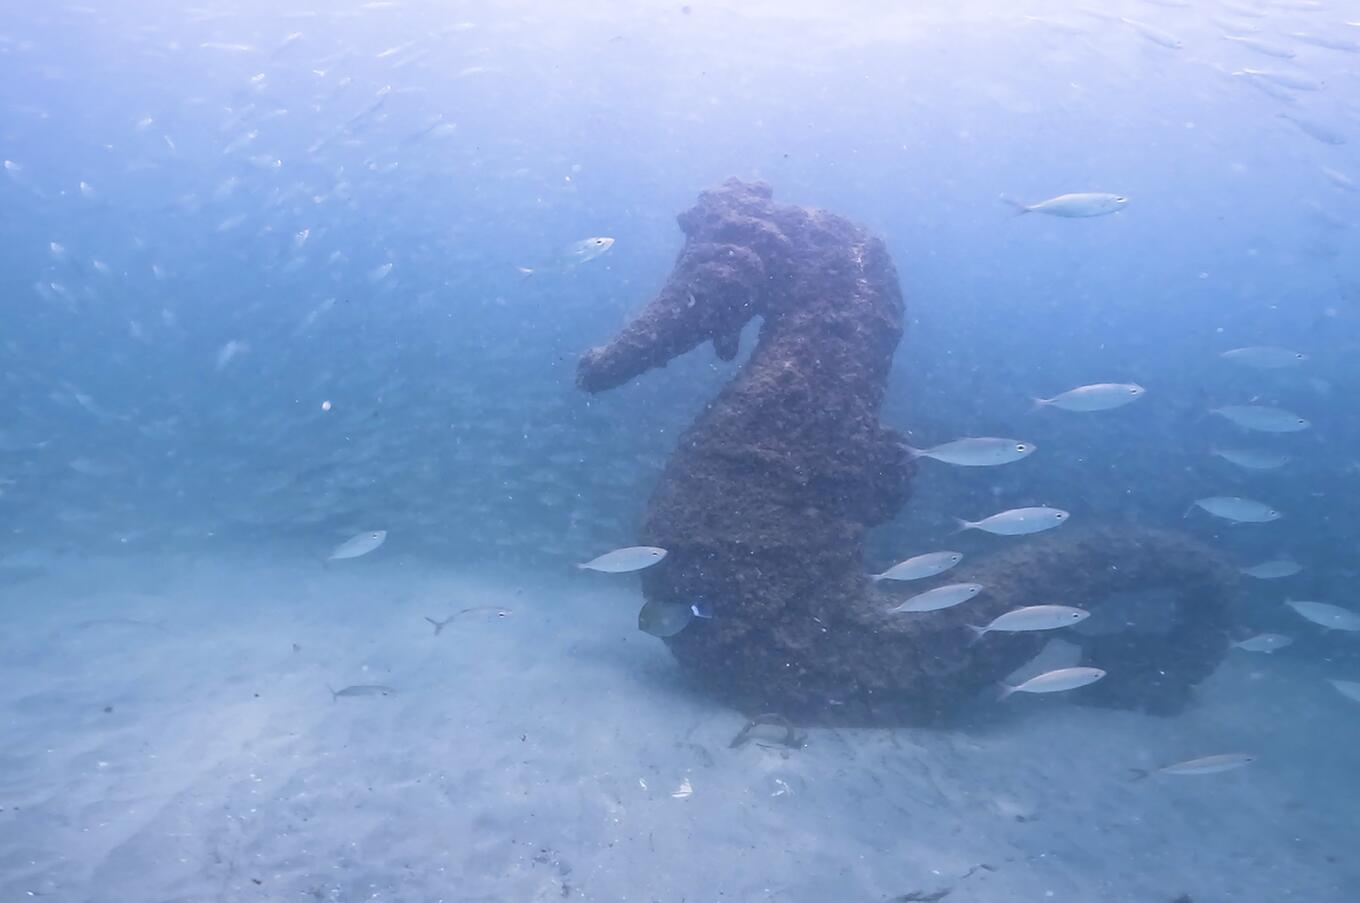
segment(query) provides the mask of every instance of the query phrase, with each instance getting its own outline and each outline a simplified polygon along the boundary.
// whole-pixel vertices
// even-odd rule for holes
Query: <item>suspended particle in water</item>
[[[322,401],[321,408],[322,410],[327,412],[331,410],[332,406],[331,402],[328,400]]]

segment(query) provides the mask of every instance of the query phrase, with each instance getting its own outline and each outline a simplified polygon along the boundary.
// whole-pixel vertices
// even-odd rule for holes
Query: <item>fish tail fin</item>
[[[1148,770],[1135,768],[1128,769],[1133,773],[1133,777],[1129,780],[1134,781],[1142,780],[1146,778],[1152,773]]]
[[[1196,506],[1195,503],[1191,503],[1186,509],[1182,516],[1184,518],[1188,518],[1194,510]]]
[[[872,581],[876,583],[881,581],[885,579],[884,574],[870,574],[866,576]]]
[[[1016,691],[1016,688],[1002,682],[997,683],[997,701],[1000,702],[1005,700]]]
[[[432,618],[425,616],[424,619],[434,627],[433,635],[439,635],[443,628],[448,621],[441,623]]]
[[[527,279],[535,275],[538,269],[533,267],[519,266],[514,267],[520,275],[522,279]]]
[[[921,449],[908,445],[903,446],[910,458],[914,459],[918,459],[926,454],[926,450]]]
[[[1030,414],[1037,411],[1052,404],[1051,400],[1042,398],[1037,396],[1031,396],[1031,401]]]
[[[981,627],[969,624],[970,625],[965,625],[972,633],[972,637],[969,643],[970,646],[978,643],[988,631],[986,627]]]
[[[956,526],[955,532],[962,532],[976,527],[976,524],[961,518],[954,518]]]
[[[1013,208],[1015,216],[1021,216],[1032,212],[1032,207],[1002,193],[999,197],[1001,202]]]
[[[328,683],[325,688],[331,693],[333,702],[338,701],[338,692],[333,689]]]

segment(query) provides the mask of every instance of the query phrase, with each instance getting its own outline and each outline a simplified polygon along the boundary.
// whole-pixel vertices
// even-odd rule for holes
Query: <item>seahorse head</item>
[[[789,242],[777,225],[769,186],[729,180],[721,188],[701,194],[698,204],[677,218],[687,240],[666,283],[644,310],[610,344],[587,351],[578,364],[578,384],[591,393],[613,388],[688,351],[706,341],[711,341],[718,356],[725,361],[736,357],[741,329],[751,318],[767,312],[774,287],[781,279],[779,260],[786,258]]]

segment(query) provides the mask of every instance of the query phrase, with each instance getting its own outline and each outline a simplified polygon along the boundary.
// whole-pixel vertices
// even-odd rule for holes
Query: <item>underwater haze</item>
[[[234,901],[941,901],[948,903],[1353,903],[1360,898],[1360,524],[1353,509],[1360,469],[1360,0],[959,0],[949,2],[585,2],[52,0],[6,11],[0,33],[0,899],[93,903]],[[676,275],[704,248],[684,212],[728,196],[748,215],[766,185],[781,216],[842,217],[883,241],[905,304],[901,341],[882,380],[881,426],[901,434],[911,493],[851,530],[857,600],[931,638],[920,681],[968,681],[927,719],[882,715],[874,694],[909,702],[904,685],[824,694],[822,713],[734,701],[721,691],[754,671],[713,672],[709,635],[760,658],[767,642],[801,643],[794,610],[756,607],[763,586],[814,587],[819,558],[727,542],[729,595],[667,597],[693,552],[659,543],[703,443],[740,403],[740,390],[814,377],[770,362],[785,313],[755,302],[734,328],[661,354],[607,392],[589,383],[586,351],[648,340],[653,299],[715,303]],[[774,511],[824,524],[847,500],[811,477],[794,479],[817,500],[763,494],[756,469],[729,497],[763,502],[691,522],[760,524]],[[1097,693],[1143,663],[1150,694],[1192,672],[1174,707]],[[763,466],[813,441],[796,417],[750,441]],[[1135,592],[1095,546],[1136,563]],[[799,691],[850,679],[831,661]],[[893,565],[942,550],[965,562],[907,565]],[[1100,662],[1095,637],[1131,636]],[[1176,634],[1202,600],[1193,642]],[[1195,660],[1161,673],[1158,655]]]

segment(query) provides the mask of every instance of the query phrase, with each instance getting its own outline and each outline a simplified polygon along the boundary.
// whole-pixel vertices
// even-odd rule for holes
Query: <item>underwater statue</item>
[[[904,306],[896,271],[883,242],[839,215],[775,202],[768,185],[729,180],[677,218],[687,240],[668,280],[646,308],[607,345],[587,351],[578,364],[578,384],[591,393],[612,389],[708,341],[722,360],[734,359],[743,327],[756,316],[762,321],[751,357],[681,438],[651,497],[638,540],[670,551],[664,562],[641,573],[649,602],[708,605],[713,619],[697,619],[666,641],[684,670],[707,690],[745,711],[776,711],[793,719],[870,723],[930,720],[946,715],[1036,654],[1049,637],[1032,634],[989,635],[976,642],[968,627],[1020,606],[1061,601],[1094,609],[1102,598],[1158,586],[1195,595],[1174,610],[1165,633],[1131,640],[1121,634],[1082,641],[1083,654],[1110,672],[1107,680],[1079,692],[1108,704],[1169,712],[1183,705],[1193,684],[1208,674],[1228,647],[1223,611],[1235,575],[1206,550],[1178,536],[1135,530],[1090,532],[1026,543],[959,576],[987,584],[987,590],[961,607],[922,614],[888,614],[897,600],[867,578],[862,553],[867,530],[891,519],[907,501],[915,467],[904,438],[878,421],[892,360],[903,331]]]

